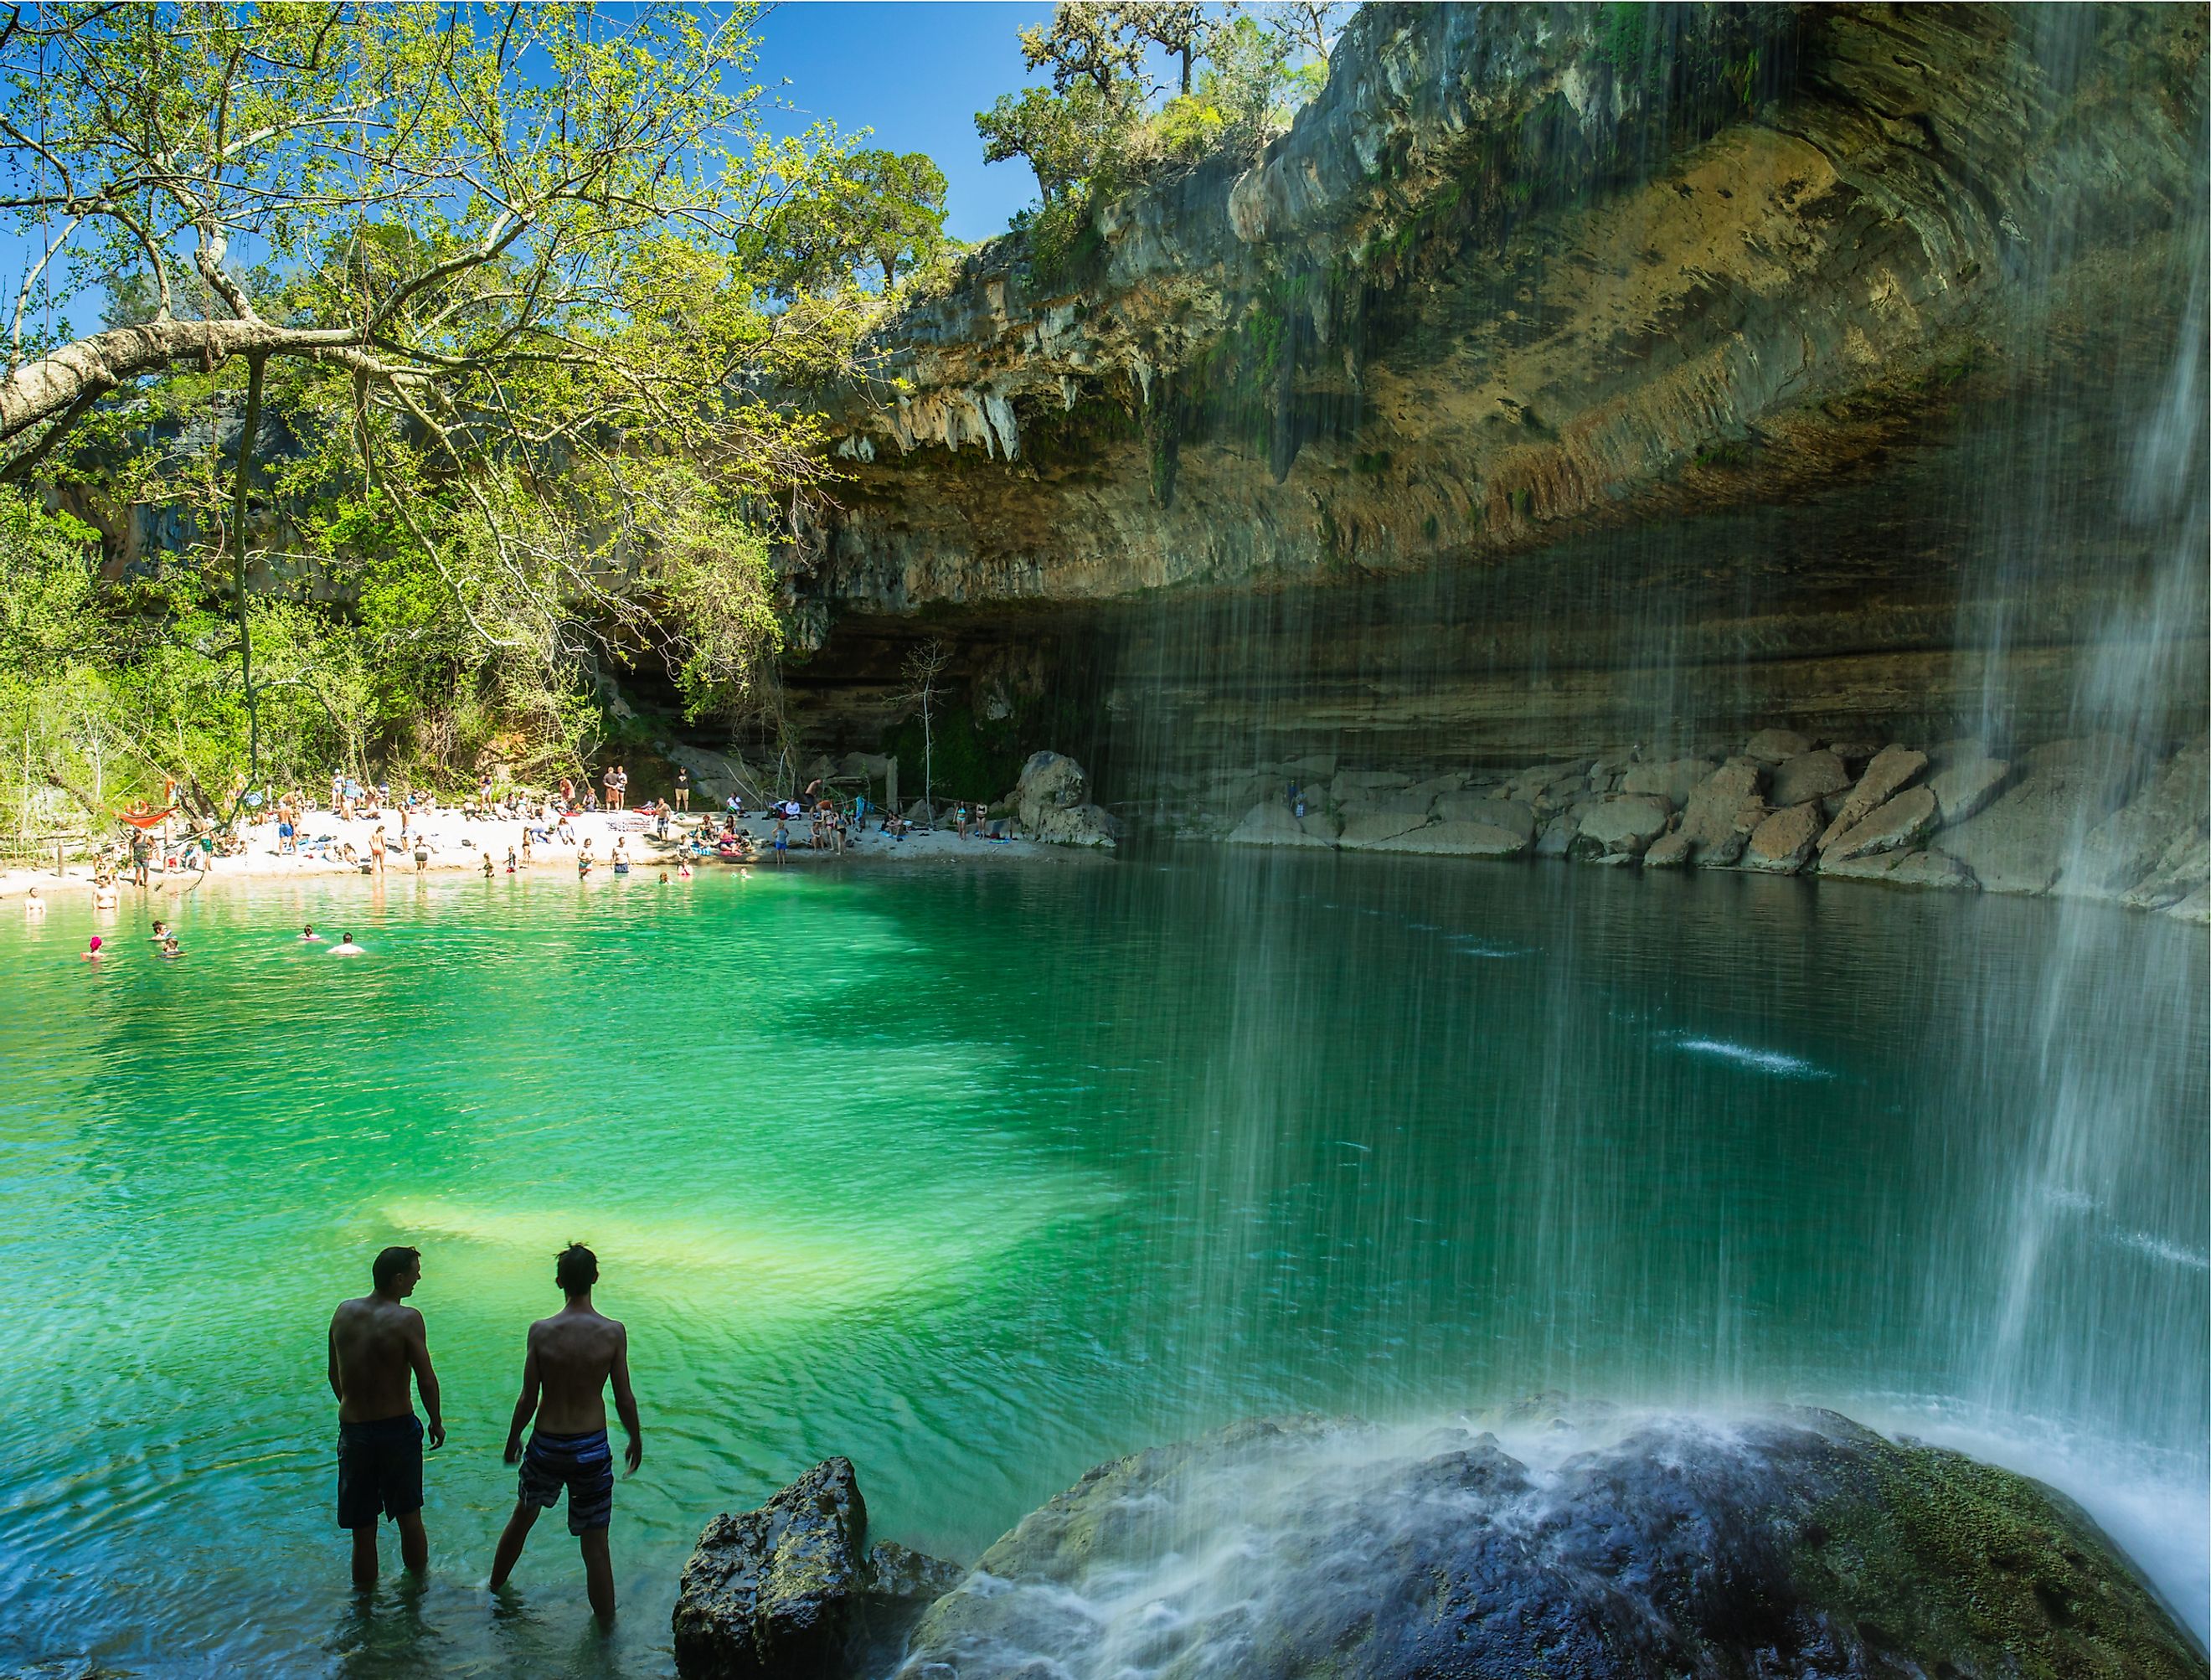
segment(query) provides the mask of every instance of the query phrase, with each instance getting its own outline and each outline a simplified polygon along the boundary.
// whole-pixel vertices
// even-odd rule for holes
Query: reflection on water
[[[2210,1283],[2203,1114],[2211,1104],[2200,934],[2086,909],[2064,984],[2108,992],[2147,968],[2179,978],[2120,1015],[2046,1007],[2051,907],[1756,878],[1206,852],[1106,866],[826,873],[694,885],[411,882],[372,903],[349,882],[202,892],[185,906],[185,961],[79,964],[86,912],[0,929],[14,1006],[0,1020],[0,1254],[18,1298],[17,1384],[45,1402],[0,1422],[0,1654],[340,1672],[663,1672],[674,1577],[706,1516],[758,1500],[828,1452],[856,1459],[879,1532],[963,1558],[1097,1459],[1247,1413],[1305,1407],[1406,1420],[1476,1408],[1541,1386],[1675,1406],[1807,1399],[1966,1443],[2060,1479],[2135,1547],[2202,1627]],[[600,1247],[605,1307],[631,1321],[650,1456],[619,1493],[615,1551],[626,1615],[609,1641],[588,1631],[573,1556],[554,1533],[495,1610],[480,1587],[512,1483],[497,1459],[525,1322],[550,1307],[549,1254],[571,1236]],[[430,1467],[432,1579],[349,1604],[330,1496],[323,1325],[379,1244],[417,1240],[453,1440]],[[2088,1024],[2134,1065],[2119,1151],[2052,1203],[2033,1368],[1987,1372],[2008,1296],[2016,1161],[2042,1125],[2066,1036]],[[286,934],[343,912],[373,955],[337,966]]]

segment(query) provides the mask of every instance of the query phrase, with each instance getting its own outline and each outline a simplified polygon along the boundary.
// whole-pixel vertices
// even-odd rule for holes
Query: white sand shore
[[[998,861],[1011,858],[1076,860],[1096,854],[1020,840],[994,842],[943,830],[894,840],[871,828],[842,853],[807,847],[808,822],[791,822],[788,867],[811,867],[841,862]],[[532,876],[572,877],[584,840],[591,841],[596,876],[606,872],[615,840],[621,837],[638,871],[674,866],[678,844],[659,841],[651,818],[643,830],[616,827],[636,814],[591,813],[570,818],[575,844],[533,843]],[[208,872],[154,868],[148,879],[165,890],[188,890],[231,879],[358,878],[366,872],[355,865],[301,854],[279,856],[274,822],[249,828],[249,850],[241,856],[215,858]],[[525,825],[512,820],[470,820],[454,810],[439,811],[410,825],[409,846],[417,829],[429,835],[432,851],[422,872],[481,872],[487,852],[502,876],[509,846],[519,852]],[[90,892],[94,871],[89,863],[72,860],[58,876],[51,866],[0,870],[0,900],[21,897],[33,885],[43,897],[57,899]],[[371,834],[381,825],[390,843],[397,841],[397,819],[343,821],[320,811],[302,818],[300,835],[305,844],[330,835],[333,852],[350,842],[358,856],[366,856]],[[758,868],[775,869],[766,849],[774,820],[753,816],[738,823],[762,850]],[[386,877],[417,873],[411,849],[407,855],[386,854]],[[718,832],[721,815],[695,812],[675,820],[685,837],[708,821]],[[703,872],[730,867],[710,859],[694,866]]]

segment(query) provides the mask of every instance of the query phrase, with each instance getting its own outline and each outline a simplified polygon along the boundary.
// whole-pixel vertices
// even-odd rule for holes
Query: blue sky
[[[948,177],[948,231],[962,240],[975,240],[1003,230],[1012,215],[1034,198],[1034,179],[1025,161],[984,165],[972,118],[998,96],[1036,79],[1022,64],[1016,32],[1025,25],[1049,21],[1051,5],[996,0],[789,0],[769,12],[760,26],[760,76],[770,87],[787,77],[791,85],[777,91],[800,114],[794,124],[829,118],[847,131],[871,126],[876,146],[930,154]]]
[[[787,0],[769,10],[756,27],[760,44],[755,73],[774,100],[789,109],[773,123],[778,131],[793,132],[826,118],[848,133],[873,129],[872,145],[931,155],[948,176],[948,232],[971,242],[1002,232],[1015,213],[1034,200],[1034,177],[1024,161],[985,166],[972,118],[1001,94],[1043,78],[1021,62],[1017,32],[1026,25],[1049,21],[1051,4],[1001,0]],[[11,229],[0,229],[0,278],[9,303],[33,252],[26,239]],[[96,296],[72,298],[56,312],[80,333],[97,330],[103,300]],[[243,261],[257,254],[240,244],[233,252]]]

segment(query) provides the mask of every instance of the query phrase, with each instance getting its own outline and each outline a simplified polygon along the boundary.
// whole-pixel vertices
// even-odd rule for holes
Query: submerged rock
[[[890,1543],[863,1551],[868,1516],[850,1460],[839,1457],[822,1461],[756,1510],[717,1517],[707,1525],[684,1570],[672,1620],[677,1671],[688,1680],[826,1680],[893,1662],[906,1630],[927,1604],[957,1584],[964,1573],[957,1567]]]
[[[1541,1431],[1535,1453],[1463,1428],[1390,1431],[1314,1419],[1252,1423],[1101,1465],[1005,1536],[918,1627],[899,1680],[1099,1680],[1130,1673],[1299,1680],[1530,1676],[1618,1680],[1787,1675],[1801,1680],[1890,1680],[1939,1676],[2038,1680],[2202,1680],[2204,1659],[2086,1513],[2038,1483],[1941,1449],[1884,1439],[1831,1412],[1806,1411],[1729,1424],[1657,1418],[1609,1435]]]

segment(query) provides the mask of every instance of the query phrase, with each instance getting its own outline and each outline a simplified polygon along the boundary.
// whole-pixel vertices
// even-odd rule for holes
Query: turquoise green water
[[[2053,998],[2050,907],[1764,880],[1205,854],[1100,865],[820,870],[694,882],[441,880],[218,887],[183,901],[183,960],[160,963],[137,937],[161,895],[106,924],[71,907],[33,926],[0,906],[0,1242],[14,1398],[0,1434],[0,1659],[90,1656],[156,1672],[661,1674],[675,1574],[708,1516],[754,1503],[826,1453],[856,1459],[878,1534],[964,1559],[1095,1460],[1242,1414],[1301,1406],[1416,1418],[1542,1388],[1717,1406],[1807,1399],[1980,1446],[2087,1492],[2200,1625],[2210,1282],[2202,933],[2117,915],[2076,930]],[[625,1610],[610,1639],[590,1628],[572,1543],[542,1523],[505,1606],[481,1591],[512,1481],[498,1458],[528,1319],[555,1307],[550,1255],[573,1237],[603,1256],[602,1307],[629,1321],[649,1456],[619,1490],[614,1547]],[[428,1469],[430,1580],[354,1601],[334,1521],[324,1325],[387,1241],[424,1248],[421,1292],[452,1434]],[[2086,1069],[2114,1107],[2111,1150],[2054,1179],[2036,1153],[2058,1089]],[[371,955],[346,962],[291,937],[304,919],[354,928]],[[76,958],[92,931],[122,936],[97,970]]]

